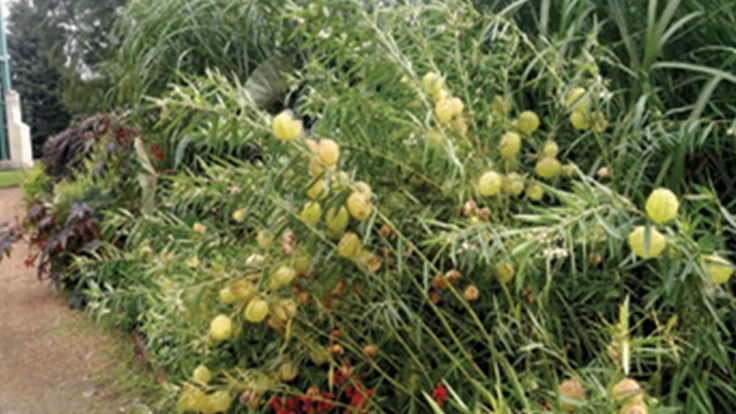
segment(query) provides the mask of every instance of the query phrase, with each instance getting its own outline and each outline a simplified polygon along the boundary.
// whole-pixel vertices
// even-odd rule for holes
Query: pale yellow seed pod
[[[508,159],[512,158],[518,154],[521,148],[521,136],[514,132],[506,132],[501,138],[499,146],[499,150],[501,155],[503,159]]]
[[[494,171],[488,171],[481,176],[478,183],[478,189],[479,193],[483,196],[493,196],[499,193],[502,187],[503,183],[503,177],[499,174]]]
[[[722,285],[727,283],[734,272],[734,265],[722,257],[716,254],[704,256],[700,259],[702,264],[710,275],[713,285]]]
[[[664,251],[666,244],[666,238],[654,228],[651,228],[649,250],[645,253],[645,234],[646,230],[644,226],[638,226],[628,235],[627,240],[630,247],[637,256],[644,259],[655,258],[659,256]]]
[[[614,401],[620,404],[635,404],[642,403],[644,399],[644,393],[638,382],[630,378],[625,378],[614,385],[611,392],[611,396]]]
[[[561,396],[571,400],[584,401],[586,398],[586,394],[584,389],[582,385],[579,381],[573,379],[569,379],[560,383],[558,391]],[[573,412],[575,410],[575,406],[563,400],[561,403],[563,409],[569,412]]]
[[[347,210],[345,207],[341,207],[336,211],[334,207],[328,210],[325,215],[325,223],[328,229],[334,234],[340,234],[344,232],[347,227],[349,220],[349,215]]]
[[[532,184],[534,185],[529,186],[526,193],[528,198],[531,200],[536,202],[541,201],[544,195],[544,191],[542,187],[538,184]]]
[[[559,152],[559,148],[558,144],[554,141],[553,140],[549,140],[544,143],[542,150],[542,153],[546,156],[550,157],[554,157],[553,158],[557,156]]]
[[[202,412],[206,414],[222,413],[226,413],[230,408],[233,399],[231,395],[227,391],[223,390],[219,390],[207,396],[206,407]]]
[[[372,205],[370,199],[364,194],[355,190],[347,199],[346,204],[348,211],[352,217],[360,221],[367,219],[369,217],[372,210]]]
[[[318,154],[319,158],[324,165],[328,167],[335,166],[339,160],[340,152],[338,144],[334,141],[330,139],[323,139],[319,141]]]
[[[438,120],[442,124],[447,124],[453,119],[461,114],[465,105],[462,102],[459,98],[451,97],[453,98],[447,98],[437,102],[435,106],[435,114]]]
[[[232,332],[232,321],[230,317],[224,314],[220,314],[213,319],[210,324],[210,331],[209,331],[211,338],[218,341],[222,341],[230,339]]]
[[[519,116],[516,123],[516,127],[524,134],[531,134],[538,130],[540,123],[539,118],[535,112],[531,111],[523,111]]]
[[[272,128],[273,135],[278,139],[284,141],[292,141],[302,135],[303,129],[301,121],[294,119],[292,112],[287,110],[282,112],[273,119]]]
[[[343,235],[338,245],[338,252],[341,257],[352,259],[357,257],[361,253],[362,247],[362,243],[360,239],[354,232],[349,232]]]
[[[295,278],[297,274],[296,270],[291,267],[287,266],[279,266],[271,275],[271,289],[277,289],[287,285],[291,283]]]
[[[675,194],[665,188],[658,188],[651,193],[646,202],[645,209],[650,219],[656,223],[661,224],[668,222],[676,217],[679,207],[679,202]]]
[[[197,383],[201,385],[205,385],[209,383],[212,377],[211,371],[207,367],[203,365],[198,365],[193,372],[192,377],[193,382]]]
[[[329,192],[326,186],[326,181],[323,179],[318,179],[307,191],[307,195],[310,199],[315,200],[320,200],[324,199],[328,196]]]
[[[586,112],[588,105],[588,98],[584,95],[586,95],[586,89],[579,87],[572,90],[567,96],[565,101],[565,105],[573,112],[582,113]]]
[[[508,195],[517,197],[521,195],[524,191],[525,187],[525,182],[523,177],[517,173],[510,173],[504,177],[503,184],[503,191]]]
[[[441,76],[433,72],[429,72],[423,77],[422,82],[423,89],[433,98],[441,96],[444,86]]]
[[[515,274],[515,270],[513,265],[508,262],[504,262],[499,264],[495,268],[495,274],[498,280],[503,284],[510,282],[513,278]]]
[[[539,161],[536,166],[535,170],[538,176],[545,179],[550,179],[555,177],[559,174],[561,167],[560,162],[556,159],[552,157],[546,156]]]
[[[591,127],[591,123],[589,118],[586,114],[579,112],[572,112],[570,115],[570,121],[573,127],[577,130],[586,130]]]
[[[636,403],[634,404],[628,404],[622,407],[619,414],[648,414],[649,412],[646,404],[642,403]]]
[[[242,223],[245,219],[247,214],[247,210],[245,209],[240,209],[234,212],[233,211],[232,217],[234,221],[238,223]]]
[[[298,376],[299,372],[299,367],[289,359],[281,364],[279,369],[280,377],[283,382],[290,382],[294,380]]]
[[[306,224],[313,226],[317,224],[321,218],[322,214],[322,209],[319,203],[312,201],[305,204],[299,216],[302,221]]]
[[[268,315],[270,310],[268,303],[264,300],[259,298],[255,298],[249,302],[244,312],[244,316],[245,320],[251,323],[260,323],[264,321]]]
[[[236,298],[231,288],[227,287],[223,288],[219,291],[219,297],[221,302],[225,304],[231,304],[235,302]]]

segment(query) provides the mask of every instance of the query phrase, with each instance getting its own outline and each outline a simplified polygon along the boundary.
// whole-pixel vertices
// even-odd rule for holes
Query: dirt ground
[[[63,296],[51,288],[47,282],[38,282],[34,269],[25,268],[24,261],[28,253],[28,246],[20,242],[15,248],[11,258],[0,261],[0,414],[58,414],[134,412],[151,412],[130,392],[130,382],[135,383],[136,379],[125,378],[127,367],[134,360],[131,342],[127,336],[104,332],[96,328],[84,313],[69,309]],[[0,189],[0,223],[21,214],[21,189]]]

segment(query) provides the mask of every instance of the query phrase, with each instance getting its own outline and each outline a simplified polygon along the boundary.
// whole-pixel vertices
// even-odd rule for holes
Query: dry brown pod
[[[464,291],[464,296],[467,301],[476,301],[479,297],[479,291],[477,287],[475,285],[471,284],[466,287]]]
[[[370,359],[374,358],[377,355],[378,351],[378,346],[374,344],[368,344],[370,345],[366,345],[363,349],[363,354],[365,358]]]
[[[333,356],[343,356],[345,353],[344,349],[341,345],[337,344],[334,344],[330,346],[329,351]]]

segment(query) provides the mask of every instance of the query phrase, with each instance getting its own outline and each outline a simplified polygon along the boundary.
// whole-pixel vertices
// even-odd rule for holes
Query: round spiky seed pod
[[[679,207],[679,202],[676,195],[666,188],[658,188],[651,193],[646,202],[645,209],[650,219],[656,223],[660,224],[668,222],[676,217]]]
[[[294,119],[292,111],[287,110],[282,112],[273,119],[272,128],[273,135],[278,139],[284,141],[292,141],[302,135],[303,129],[301,121]]]
[[[231,304],[235,302],[237,298],[235,296],[231,288],[227,287],[223,287],[219,292],[219,298],[222,303],[227,304]]]
[[[570,109],[574,113],[582,113],[586,112],[588,105],[588,98],[584,95],[586,95],[586,90],[580,87],[576,87],[568,93],[565,102],[565,106]]]
[[[547,140],[544,144],[542,149],[542,153],[546,156],[555,158],[559,152],[559,147],[557,143],[555,141],[551,140]]]
[[[221,390],[213,393],[207,396],[205,407],[207,407],[201,411],[205,414],[226,413],[229,409],[231,405],[233,398],[228,391]]]
[[[230,317],[223,314],[219,314],[213,319],[210,324],[210,329],[209,333],[211,338],[218,341],[222,341],[230,339],[232,332],[232,321]]]
[[[604,112],[597,111],[590,114],[591,118],[590,122],[592,129],[599,133],[605,132],[608,128],[609,124],[606,118]]]
[[[700,259],[702,264],[710,275],[712,283],[715,285],[722,285],[727,283],[734,272],[734,265],[722,257],[716,254],[704,256]]]
[[[352,259],[357,257],[360,253],[362,248],[362,243],[360,239],[354,232],[349,232],[344,234],[340,241],[338,245],[338,252],[341,257]]]
[[[327,211],[325,215],[325,222],[328,229],[334,234],[342,234],[347,227],[349,220],[349,215],[347,209],[344,207],[340,207],[337,211],[334,207]]]
[[[434,99],[439,98],[443,92],[444,84],[442,79],[440,75],[433,72],[429,72],[423,77],[422,82],[422,86],[425,91]]]
[[[575,130],[585,130],[590,129],[591,125],[590,119],[585,113],[579,112],[572,112],[570,115],[570,121]]]
[[[279,266],[271,275],[271,289],[277,289],[287,285],[291,283],[295,278],[297,274],[296,270],[291,267],[287,266]]]
[[[627,240],[630,247],[637,256],[644,259],[655,258],[659,256],[664,251],[666,244],[666,238],[654,228],[650,228],[650,238],[649,249],[645,253],[645,234],[646,230],[644,226],[638,226],[628,235]]]
[[[369,217],[372,210],[372,205],[369,197],[367,197],[364,193],[356,191],[350,195],[346,201],[346,204],[348,211],[352,217],[360,221],[367,219]]]
[[[308,169],[311,175],[315,177],[321,176],[324,172],[326,167],[325,165],[319,157],[320,156],[315,156],[311,158],[311,159],[308,165]]]
[[[545,179],[550,179],[556,177],[559,173],[561,168],[561,164],[558,160],[550,156],[546,156],[538,162],[535,168],[537,175]]]
[[[478,183],[478,189],[479,193],[483,196],[493,196],[499,193],[502,187],[503,183],[503,177],[499,174],[493,171],[488,171],[481,176]]]
[[[536,202],[541,201],[544,196],[544,190],[539,184],[535,183],[528,187],[526,193],[528,198],[531,200]]]
[[[279,369],[280,378],[284,382],[289,382],[293,381],[297,377],[299,373],[299,369],[298,365],[293,362],[289,359],[282,363]]]
[[[584,401],[586,397],[585,391],[582,385],[579,381],[573,379],[569,379],[564,381],[560,384],[558,389],[560,396],[570,400]],[[573,412],[575,410],[575,406],[564,400],[560,402],[563,409],[569,412]]]
[[[527,135],[533,133],[538,130],[540,123],[539,118],[535,112],[531,111],[523,111],[519,116],[516,122],[516,126],[520,132]]]
[[[515,270],[513,265],[509,262],[504,262],[499,264],[495,268],[495,274],[498,280],[503,284],[510,282],[513,278],[515,274]]]
[[[234,221],[238,223],[242,223],[245,219],[247,215],[247,209],[240,209],[234,212],[233,211],[232,217]]]
[[[506,132],[501,138],[499,146],[499,151],[503,159],[508,159],[512,158],[518,154],[521,148],[521,136],[514,132]]]
[[[334,140],[328,139],[323,139],[319,141],[318,148],[318,155],[320,160],[324,165],[328,167],[332,167],[336,165],[339,160],[340,152],[338,144]]]
[[[310,199],[315,200],[320,200],[324,199],[328,196],[329,192],[328,188],[326,186],[326,181],[323,179],[318,179],[307,191],[307,195]]]
[[[205,385],[209,383],[212,377],[211,371],[207,367],[203,365],[198,365],[193,372],[192,377],[193,382],[197,383],[201,385]]]
[[[204,410],[206,405],[207,399],[204,391],[196,388],[190,385],[184,387],[179,396],[177,404],[177,408],[179,412],[190,412],[188,411],[200,412]]]
[[[249,302],[244,312],[244,316],[245,320],[251,323],[260,323],[264,321],[268,315],[270,310],[268,303],[264,300],[259,298],[255,298]]]
[[[628,404],[622,407],[619,413],[622,414],[648,414],[649,412],[646,404],[642,403],[637,403],[635,404]]]
[[[252,298],[257,294],[257,289],[253,283],[248,280],[237,280],[239,281],[234,282],[230,289],[236,300],[241,301],[248,301]]]
[[[461,114],[464,108],[463,102],[459,98],[453,97],[449,98],[443,99],[437,102],[435,106],[435,114],[438,121],[442,124],[447,124],[453,119]]]
[[[524,191],[525,186],[525,182],[523,177],[517,173],[510,173],[504,177],[503,184],[503,191],[507,194],[511,196],[517,196],[521,195]]]
[[[635,404],[642,403],[644,399],[644,393],[638,382],[630,378],[625,378],[613,386],[611,393],[611,397],[616,403],[623,404]]]
[[[261,229],[258,233],[256,237],[257,244],[262,248],[266,249],[270,247],[274,239],[274,235],[270,231],[266,229]]]
[[[313,226],[317,224],[321,218],[322,214],[322,208],[318,202],[307,202],[304,206],[299,216],[302,221],[306,224]]]

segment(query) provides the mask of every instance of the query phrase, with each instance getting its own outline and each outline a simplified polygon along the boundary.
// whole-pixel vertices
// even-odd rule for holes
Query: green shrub
[[[579,412],[613,412],[620,408],[612,389],[625,377],[635,378],[643,387],[650,412],[721,412],[736,407],[736,398],[727,380],[734,377],[734,299],[729,286],[714,286],[704,256],[724,249],[735,225],[724,204],[733,202],[705,187],[672,185],[681,202],[676,220],[657,226],[643,210],[650,190],[663,184],[662,163],[686,162],[671,151],[672,146],[689,155],[699,147],[696,136],[727,133],[713,122],[674,122],[642,100],[621,99],[616,92],[627,85],[608,82],[602,69],[609,58],[592,37],[566,49],[541,48],[511,21],[500,15],[483,14],[461,1],[380,5],[323,0],[306,7],[291,4],[279,10],[282,19],[300,22],[287,38],[296,39],[301,66],[284,74],[287,85],[283,102],[293,102],[294,121],[303,121],[305,136],[286,142],[272,136],[274,115],[258,107],[241,82],[215,71],[191,77],[154,102],[163,116],[153,130],[168,153],[197,147],[197,163],[165,175],[143,168],[160,180],[153,205],[111,211],[100,232],[111,235],[94,255],[77,256],[75,267],[88,283],[92,309],[144,334],[154,362],[165,369],[181,410],[214,411],[198,404],[220,402],[223,390],[236,411],[277,409],[289,403],[332,404],[333,413],[352,408],[393,412],[525,412],[558,411],[572,403]],[[655,253],[657,230],[667,242],[658,256],[644,261],[633,254],[626,237],[638,226],[644,226],[640,257]],[[478,179],[491,169],[504,177],[499,194],[482,197]],[[501,153],[501,137],[510,130],[520,134],[521,150]],[[339,162],[333,167],[320,166],[315,147],[323,160],[334,157],[334,148],[317,148],[329,138],[339,145]],[[242,161],[223,148],[256,147],[258,156]],[[192,374],[199,365],[207,366],[214,378],[206,385],[193,381]],[[586,108],[565,100],[576,86],[585,89]],[[316,223],[301,211],[310,202],[318,202],[322,213]],[[564,398],[581,384],[587,396],[579,402]],[[344,227],[334,212],[347,205],[352,216]],[[570,119],[579,116],[586,129],[575,130]],[[270,308],[265,321],[259,322],[263,304]],[[290,123],[277,134],[289,139]]]

